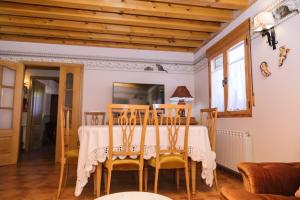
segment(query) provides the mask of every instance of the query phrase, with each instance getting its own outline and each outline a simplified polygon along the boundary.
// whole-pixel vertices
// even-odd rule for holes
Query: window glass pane
[[[12,124],[13,110],[5,109],[0,109],[0,129],[10,129],[12,128]]]
[[[73,91],[66,91],[65,96],[65,106],[69,108],[72,108],[72,103],[73,95]]]
[[[68,108],[72,108],[73,106],[72,107],[73,99],[73,85],[74,75],[71,73],[67,73],[66,78],[66,82],[65,99],[65,106]],[[70,127],[71,129],[72,123],[72,110],[70,110],[70,117],[69,121]]]
[[[228,106],[227,110],[229,111],[233,111],[246,110],[247,108],[247,103],[246,105],[247,100],[246,93],[246,85],[245,64],[245,52],[244,41],[241,42],[230,49],[228,51]]]
[[[14,95],[14,89],[10,88],[2,88],[1,93],[0,103],[0,107],[12,108],[13,107]]]
[[[217,107],[220,112],[224,111],[224,89],[222,84],[223,78],[223,56],[222,54],[218,56],[211,61],[211,106],[213,107]]]
[[[73,89],[73,74],[72,73],[68,73],[66,77],[66,89]]]
[[[2,84],[6,86],[14,86],[15,84],[15,70],[10,69],[6,67],[3,67],[3,71]]]

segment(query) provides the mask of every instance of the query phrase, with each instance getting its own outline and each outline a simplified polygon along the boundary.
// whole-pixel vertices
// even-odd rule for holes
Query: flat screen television
[[[128,83],[114,82],[113,85],[113,103],[116,104],[128,104],[145,105],[160,104],[164,104],[164,85],[158,84],[148,84],[132,83]]]

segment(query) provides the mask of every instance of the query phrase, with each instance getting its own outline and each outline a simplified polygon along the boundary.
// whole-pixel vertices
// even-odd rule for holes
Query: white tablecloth
[[[109,135],[108,126],[81,126],[78,131],[80,144],[77,172],[77,178],[75,192],[75,196],[79,196],[87,183],[91,173],[95,171],[95,166],[100,162],[105,162],[107,156],[107,152],[109,141]],[[213,171],[216,167],[215,159],[216,157],[215,152],[211,151],[208,135],[207,128],[202,126],[189,126],[189,132],[188,147],[189,151],[188,154],[191,159],[198,162],[202,161],[202,178],[206,180],[206,184],[211,186],[213,182]],[[147,126],[145,140],[145,151],[144,158],[149,159],[155,156],[156,137],[155,126]],[[114,126],[114,147],[117,148],[122,146],[122,132],[120,126]],[[168,135],[166,126],[162,126],[160,129],[160,138],[161,148],[167,148],[168,144]],[[135,129],[136,132],[133,138],[132,145],[139,146],[141,129],[141,126],[137,126]],[[177,143],[179,148],[183,148],[184,140],[184,129],[182,126],[179,130],[178,142]]]

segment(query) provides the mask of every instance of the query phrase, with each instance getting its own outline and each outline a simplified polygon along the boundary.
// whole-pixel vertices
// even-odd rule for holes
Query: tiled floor
[[[24,156],[17,166],[16,165],[0,167],[0,200],[50,200],[55,199],[58,183],[59,165],[54,165],[52,154],[47,151],[39,151],[39,152]],[[176,190],[175,178],[173,173],[169,171],[163,171],[160,175],[160,177],[158,189],[160,194],[167,196],[173,199],[187,199],[186,196],[185,186],[183,172],[181,176],[181,187],[179,191]],[[74,199],[82,199],[86,200],[95,198],[93,194],[93,185],[91,179],[84,189],[82,195],[77,198],[73,196],[76,178],[76,166],[74,165],[70,167],[69,178],[65,187],[63,188],[60,199],[65,199],[69,200]],[[112,185],[111,192],[130,191],[139,189],[134,172],[127,173],[116,172],[112,178]],[[199,178],[197,185],[197,194],[192,196],[192,199],[198,200],[207,199],[219,199],[219,193],[214,189],[208,187]],[[223,170],[218,170],[219,187],[228,186],[235,188],[242,188],[242,183],[241,179]],[[153,173],[150,171],[149,190],[151,192],[153,188]],[[200,177],[200,170],[198,170],[197,178]]]

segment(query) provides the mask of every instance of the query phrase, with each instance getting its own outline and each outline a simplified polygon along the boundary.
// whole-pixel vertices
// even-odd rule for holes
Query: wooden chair
[[[163,113],[163,110],[156,110],[156,113],[154,113],[154,110],[149,110],[149,114],[147,122],[148,125],[155,125],[154,122],[154,115],[156,114],[159,119],[159,122],[162,118],[161,117]],[[136,113],[138,113],[138,120],[139,118],[138,123],[141,124],[142,124],[143,120],[145,116],[145,111],[141,110],[140,110]]]
[[[139,171],[139,191],[142,191],[143,172],[144,158],[144,146],[145,134],[149,112],[149,106],[139,105],[112,104],[108,105],[109,139],[108,159],[103,166],[107,169],[107,180],[106,193],[109,194],[110,192],[111,180],[112,170],[125,171]],[[119,147],[117,152],[114,148],[114,132],[113,125],[115,121],[113,118],[113,113],[115,109],[119,110],[122,109],[122,113],[118,117],[117,121],[122,131],[122,138],[123,144],[120,152]],[[134,148],[133,152],[132,139],[137,132],[135,130],[136,126],[138,123],[138,110],[143,110],[145,114],[142,125],[140,143],[140,148]],[[126,156],[126,159],[117,159],[113,160],[113,156]],[[134,159],[130,158],[130,156],[135,156],[138,158]]]
[[[162,124],[163,116],[163,114],[164,110],[156,110],[156,112],[153,111],[155,110],[150,110],[149,112],[148,125],[155,125],[155,116],[158,117],[158,123],[161,124]]]
[[[212,151],[216,152],[216,137],[217,119],[218,113],[217,108],[210,108],[206,109],[201,109],[200,112],[200,125],[205,126],[207,127],[209,136],[210,143]],[[217,179],[216,168],[213,173],[214,173],[214,177],[216,189],[218,190],[218,186]]]
[[[162,104],[154,109],[154,118],[156,129],[156,158],[153,158],[148,161],[149,166],[155,168],[155,175],[154,192],[157,193],[159,169],[175,169],[177,177],[177,185],[179,182],[179,169],[184,169],[185,171],[186,187],[187,191],[188,199],[190,199],[190,190],[188,160],[188,142],[189,124],[191,112],[191,105],[186,105]],[[168,134],[169,149],[161,149],[160,144],[160,134]],[[179,149],[177,145],[179,130],[184,128],[184,149]],[[187,115],[187,121],[186,125],[181,126],[180,110],[185,108]],[[161,116],[165,120],[160,120],[156,113],[156,108],[165,109],[165,116]],[[166,126],[168,133],[161,133],[158,125],[162,126]],[[148,172],[149,171],[145,170],[145,182],[147,182],[148,176]]]
[[[59,182],[57,197],[58,200],[59,198],[61,190],[64,174],[65,174],[65,184],[67,180],[67,178],[69,165],[68,160],[72,158],[78,158],[79,154],[79,150],[77,149],[70,149],[70,112],[71,110],[62,106],[62,108],[60,114],[60,130],[61,150],[61,166]],[[65,173],[64,173],[65,169],[65,164],[67,164],[68,166]]]
[[[106,113],[104,112],[85,112],[84,115],[85,121],[85,125],[104,125],[105,121],[105,117]]]

